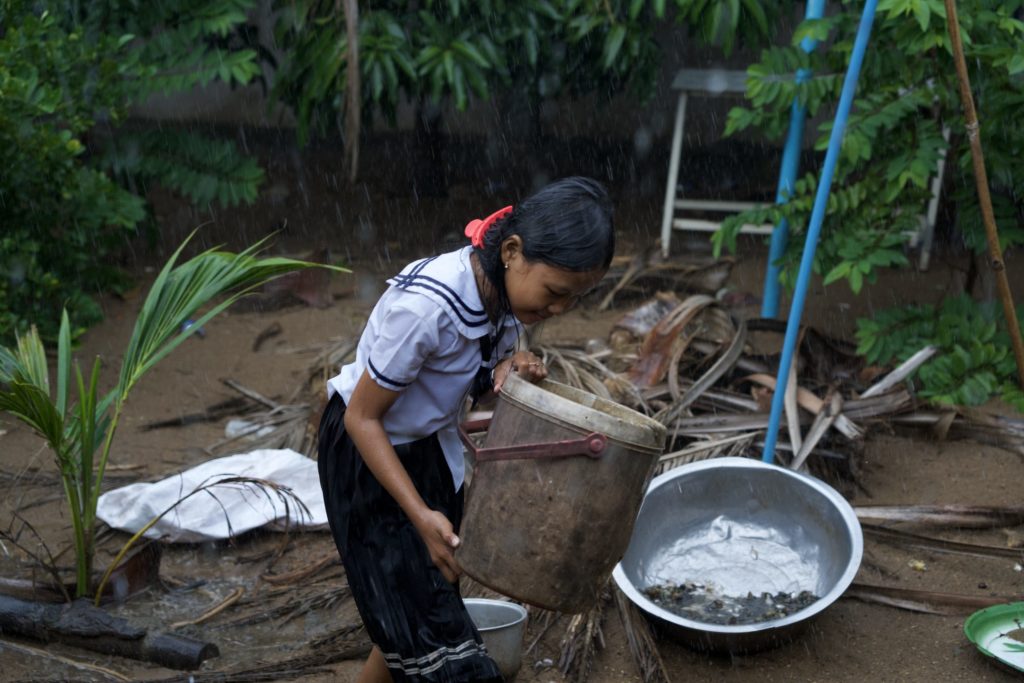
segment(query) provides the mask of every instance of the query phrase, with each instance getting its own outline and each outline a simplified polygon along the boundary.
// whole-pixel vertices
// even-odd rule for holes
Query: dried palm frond
[[[807,434],[806,439],[802,444],[798,445],[791,439],[797,452],[789,466],[794,470],[798,470],[802,468],[806,460],[822,438],[840,415],[842,410],[843,403],[840,394],[836,391],[830,391],[823,402],[826,406],[816,417]]]
[[[802,387],[795,387],[796,403],[805,410],[814,415],[820,414],[825,408],[825,402],[811,391]],[[863,430],[844,414],[839,414],[833,424],[837,430],[851,440],[863,437]],[[774,391],[776,386],[776,378],[766,375],[754,374],[743,379],[766,387]],[[795,386],[795,382],[786,382],[791,387]]]
[[[841,597],[890,606],[911,611],[941,615],[965,615],[986,607],[1014,601],[1012,597],[977,596],[936,592],[868,585],[854,582]]]
[[[304,582],[316,575],[326,568],[340,565],[337,553],[331,552],[313,563],[302,568],[289,572],[281,574],[263,574],[259,577],[264,581],[273,585],[284,585],[293,584],[297,582]]]
[[[224,629],[255,624],[281,618],[286,622],[303,615],[314,609],[323,609],[339,604],[351,603],[351,593],[347,583],[337,583],[311,591],[306,591],[296,598],[296,588],[292,586],[267,594],[255,595],[243,602],[241,606],[246,607],[257,606],[257,611],[240,616],[230,621],[220,623],[211,628]],[[267,607],[267,602],[272,602],[271,598],[287,597],[286,602]]]
[[[671,683],[656,642],[645,618],[632,602],[616,586],[614,593],[617,607],[627,638],[631,652],[638,667],[644,683]]]
[[[553,370],[556,378],[571,386],[639,410],[648,411],[646,400],[636,386],[618,373],[611,370],[601,359],[612,357],[612,351],[602,351],[595,354],[585,352],[577,348],[557,345],[544,345],[536,348],[545,364]]]
[[[935,346],[926,346],[908,359],[878,382],[860,394],[862,398],[868,398],[886,393],[912,374],[923,364],[939,351]]]
[[[604,635],[601,627],[607,596],[603,594],[588,611],[573,616],[563,638],[558,665],[563,674],[572,683],[585,683],[589,678],[596,650],[605,648]]]
[[[334,375],[340,367],[353,358],[358,344],[358,338],[346,337],[331,338],[310,364],[302,382],[295,389],[287,402],[292,403],[309,394],[311,386],[315,385],[319,390],[330,377]]]
[[[315,649],[321,649],[331,646],[337,646],[340,642],[352,640],[355,637],[365,637],[364,626],[361,619],[334,629],[328,633],[311,641],[310,645]]]
[[[565,384],[594,394],[603,398],[612,399],[609,391],[603,382],[593,373],[604,374],[608,372],[604,366],[579,350],[567,347],[548,346],[540,348],[543,362],[550,368],[554,369],[564,380]]]
[[[637,386],[643,388],[657,384],[665,378],[675,347],[688,324],[705,308],[716,303],[713,298],[705,295],[694,295],[686,299],[659,322],[643,341],[638,360],[627,372],[628,378]]]
[[[61,656],[44,650],[12,642],[8,640],[0,640],[0,651],[8,650],[47,660],[79,670],[103,676],[108,679],[119,681],[131,681],[129,677],[111,669]],[[48,674],[56,677],[57,673],[51,670]]]
[[[862,523],[861,526],[865,533],[880,540],[895,544],[925,549],[942,553],[964,555],[978,557],[1003,558],[1015,559],[1019,561],[1024,560],[1024,550],[1011,548],[961,543],[920,535],[870,524]]]
[[[709,389],[697,393],[691,404],[692,409],[714,413],[725,412],[738,412],[755,413],[761,411],[761,406],[756,400],[742,394],[719,388],[720,389]],[[663,397],[667,395],[667,391],[657,392],[658,387],[654,387],[651,392],[645,394],[645,398],[652,399]],[[682,393],[690,393],[694,383],[680,380],[680,388]]]
[[[709,259],[689,263],[681,262],[677,259],[665,260],[657,249],[653,248],[633,256],[619,257],[613,260],[611,267],[601,284],[600,289],[610,288],[597,306],[597,310],[606,310],[620,294],[648,291],[654,289],[711,293],[718,292],[728,279],[734,262],[726,258]]]
[[[527,606],[528,618],[528,623],[532,626],[537,624],[537,632],[530,644],[523,652],[524,657],[529,655],[536,647],[546,634],[562,617],[561,613],[533,606]]]
[[[760,435],[760,431],[742,433],[715,440],[699,440],[687,445],[685,448],[662,455],[655,468],[655,475],[660,474],[685,464],[713,458],[741,455],[753,442]]]
[[[719,359],[695,382],[685,396],[654,416],[665,425],[670,425],[679,418],[683,411],[687,408],[734,366],[739,357],[746,339],[746,324],[740,321],[737,326],[729,345]]]
[[[207,448],[212,453],[236,452],[240,444],[244,443],[247,450],[285,448],[310,456],[316,447],[316,440],[309,423],[312,407],[308,404],[281,405],[268,411],[251,415],[246,418],[247,425],[239,434],[222,439]]]
[[[1024,523],[1024,506],[1008,506],[1002,507],[990,506],[952,505],[902,505],[898,506],[878,505],[862,505],[853,507],[860,521],[902,522],[941,525],[957,528],[972,528],[979,529],[1018,525]]]

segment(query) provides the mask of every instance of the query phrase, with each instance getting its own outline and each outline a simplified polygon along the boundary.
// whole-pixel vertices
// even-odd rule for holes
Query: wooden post
[[[961,39],[955,0],[945,0],[948,27],[959,83],[960,91],[965,117],[965,126],[970,144],[978,197],[989,249],[990,263],[995,274],[998,289],[1011,339],[1017,367],[1020,386],[1024,390],[1024,345],[1006,273],[992,207],[980,136],[980,127],[974,105]]]

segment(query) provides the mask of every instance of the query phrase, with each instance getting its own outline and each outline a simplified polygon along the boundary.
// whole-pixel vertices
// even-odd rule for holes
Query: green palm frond
[[[65,311],[58,336],[56,392],[52,397],[47,356],[36,328],[18,338],[14,348],[0,347],[0,410],[6,410],[40,434],[54,452],[71,515],[76,553],[77,597],[85,595],[90,587],[97,505],[104,473],[118,421],[130,391],[140,378],[199,328],[246,293],[281,275],[313,266],[347,273],[343,268],[278,257],[257,257],[266,243],[266,239],[237,254],[211,248],[178,265],[188,239],[173,254],[154,281],[139,314],[123,360],[117,386],[101,398],[98,394],[100,366],[98,358],[87,377],[76,364],[72,374],[70,322]],[[77,391],[77,403],[68,405],[72,383]],[[196,323],[188,327],[184,323],[194,318]]]
[[[238,254],[210,249],[175,267],[185,243],[172,255],[154,282],[140,312],[123,361],[118,388],[122,400],[141,376],[204,324],[251,290],[283,274],[315,265],[343,272],[345,269],[278,257],[256,258],[257,254],[267,241],[263,240]],[[224,298],[200,316],[196,315],[203,307],[226,294]],[[182,331],[184,323],[195,318],[195,324]]]
[[[33,326],[26,335],[18,335],[14,349],[0,348],[0,409],[9,412],[28,425],[48,442],[58,454],[63,450],[64,421],[62,412],[50,398],[49,374],[45,350],[37,329]]]

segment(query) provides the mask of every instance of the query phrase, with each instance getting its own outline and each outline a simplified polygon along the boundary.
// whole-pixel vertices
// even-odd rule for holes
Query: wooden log
[[[69,604],[58,605],[26,601],[12,597],[0,595],[0,634],[17,635],[47,642],[58,642],[98,652],[151,662],[168,668],[190,670],[198,668],[205,660],[219,655],[219,650],[215,644],[174,635],[148,631],[132,625],[125,619],[113,616],[101,609],[93,607],[88,600],[78,600]]]

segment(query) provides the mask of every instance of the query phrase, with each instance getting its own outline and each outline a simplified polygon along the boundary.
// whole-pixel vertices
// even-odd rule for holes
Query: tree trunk
[[[361,122],[362,92],[359,61],[358,28],[359,16],[357,0],[338,0],[337,4],[341,4],[344,12],[348,44],[346,80],[345,131],[345,155],[349,170],[349,181],[355,183],[358,174]]]

